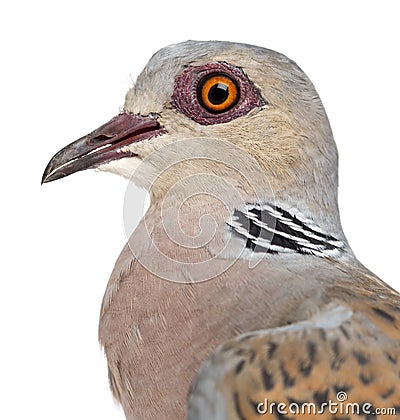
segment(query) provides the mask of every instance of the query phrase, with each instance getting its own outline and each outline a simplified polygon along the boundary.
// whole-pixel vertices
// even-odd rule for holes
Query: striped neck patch
[[[246,212],[235,210],[231,221],[228,225],[234,234],[246,241],[245,247],[256,253],[267,253],[271,254],[286,253],[291,253],[310,254],[323,257],[338,257],[344,250],[345,246],[344,242],[339,240],[332,236],[323,232],[319,227],[310,220],[307,220],[298,214],[294,215],[287,211],[277,206],[266,204],[261,205],[248,203]]]

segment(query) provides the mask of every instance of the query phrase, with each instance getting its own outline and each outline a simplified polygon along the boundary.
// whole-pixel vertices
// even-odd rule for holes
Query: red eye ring
[[[209,74],[200,81],[197,88],[197,97],[200,104],[208,111],[215,114],[224,112],[232,108],[239,101],[239,89],[235,81],[227,75],[218,73],[216,74]]]
[[[190,66],[185,68],[175,79],[173,94],[171,98],[171,106],[191,120],[202,125],[210,125],[226,123],[246,114],[255,108],[262,108],[266,103],[259,91],[241,68],[224,62],[215,62],[196,67]],[[226,79],[222,80],[222,84],[218,86],[219,80],[216,84],[216,79],[212,82],[212,77],[225,77]],[[211,98],[209,94],[214,85],[219,92],[212,92]],[[206,82],[210,80],[210,87]]]

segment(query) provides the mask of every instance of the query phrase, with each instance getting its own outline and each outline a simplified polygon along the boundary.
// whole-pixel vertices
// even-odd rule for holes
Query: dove
[[[100,311],[99,339],[107,357],[110,387],[128,419],[318,419],[390,419],[400,415],[400,294],[359,263],[342,230],[338,205],[338,155],[328,117],[312,82],[294,62],[278,52],[246,44],[212,41],[188,41],[166,47],[155,53],[127,94],[122,111],[104,125],[55,153],[46,168],[41,182],[47,183],[91,167],[121,175],[149,192],[151,205],[119,256],[108,283]]]

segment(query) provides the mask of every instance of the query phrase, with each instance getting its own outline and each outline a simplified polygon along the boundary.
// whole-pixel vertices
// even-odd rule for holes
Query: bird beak
[[[121,158],[135,156],[134,153],[128,150],[121,150],[124,146],[147,139],[163,133],[163,128],[153,116],[148,116],[136,115],[128,113],[121,113],[113,118],[108,122],[89,134],[66,146],[52,157],[45,170],[42,179],[42,184],[48,182],[53,181],[79,171],[96,167],[102,164]]]

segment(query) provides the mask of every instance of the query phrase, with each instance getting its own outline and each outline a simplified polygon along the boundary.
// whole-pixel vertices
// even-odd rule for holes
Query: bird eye
[[[215,114],[224,112],[232,108],[239,100],[239,90],[234,80],[226,75],[220,74],[213,74],[205,76],[199,83],[197,90],[197,97],[200,104],[208,111]]]
[[[197,67],[188,66],[175,78],[173,94],[171,98],[171,106],[192,120],[203,125],[209,125],[226,123],[246,114],[252,109],[261,107],[266,104],[259,91],[241,68],[222,62],[216,62]]]

